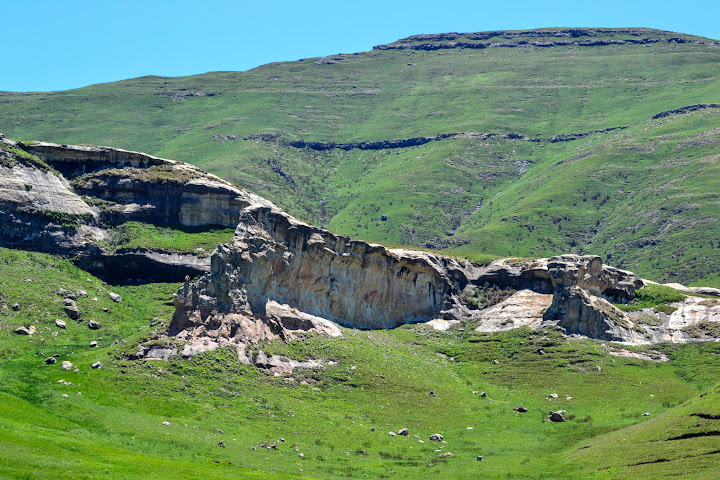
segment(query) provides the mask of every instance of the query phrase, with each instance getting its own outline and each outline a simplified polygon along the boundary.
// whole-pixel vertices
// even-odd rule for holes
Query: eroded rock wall
[[[421,252],[388,249],[384,247],[350,239],[298,221],[280,210],[260,205],[254,205],[244,210],[232,245],[218,247],[212,258],[211,272],[177,298],[178,310],[213,309],[223,312],[263,312],[268,300],[289,305],[309,314],[331,320],[342,325],[360,328],[390,328],[401,324],[427,321],[449,313],[459,304],[454,297],[458,285],[467,285],[466,266],[454,260]]]

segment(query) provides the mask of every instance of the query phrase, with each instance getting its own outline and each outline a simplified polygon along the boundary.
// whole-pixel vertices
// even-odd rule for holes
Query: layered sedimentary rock
[[[158,158],[142,153],[104,147],[17,142],[0,135],[0,245],[61,254],[76,258],[80,266],[104,277],[123,280],[127,278],[160,281],[180,280],[186,275],[196,275],[210,270],[209,258],[191,254],[181,254],[141,249],[111,253],[104,246],[109,237],[106,226],[120,224],[132,220],[158,225],[177,225],[191,227],[217,225],[234,228],[238,223],[240,210],[251,204],[273,205],[260,197],[185,163]]]
[[[290,305],[306,313],[334,321],[342,325],[361,328],[390,328],[401,324],[427,321],[438,316],[449,315],[460,305],[454,295],[460,287],[467,285],[473,268],[470,264],[421,252],[402,250],[389,250],[384,247],[350,239],[298,221],[278,209],[255,205],[244,210],[232,245],[218,247],[212,258],[211,272],[178,297],[176,316],[197,309],[213,309],[223,312],[262,312],[268,300]]]
[[[602,260],[599,256],[565,255],[551,258],[548,262],[548,272],[552,280],[554,288],[552,303],[544,315],[544,320],[556,322],[570,332],[597,338],[604,338],[609,340],[643,342],[642,335],[632,329],[633,324],[624,313],[611,304],[608,300],[616,302],[626,302],[634,297],[634,291],[644,285],[641,278],[633,273],[603,265]]]
[[[211,272],[194,283],[184,285],[175,297],[176,311],[169,330],[171,336],[197,344],[209,336],[216,345],[233,343],[242,347],[265,338],[283,338],[289,325],[306,316],[310,319],[298,330],[321,331],[319,320],[330,320],[346,327],[363,328],[390,328],[407,323],[428,322],[435,328],[444,329],[460,320],[478,322],[478,330],[491,331],[522,326],[561,325],[572,333],[623,341],[640,342],[639,335],[630,328],[632,322],[607,301],[623,302],[633,298],[635,289],[642,286],[642,280],[634,274],[603,265],[599,257],[572,255],[534,260],[498,260],[484,267],[424,252],[391,249],[350,239],[301,222],[275,208],[255,204],[244,209],[232,245],[220,245],[212,257]],[[472,311],[462,302],[461,292],[489,287],[522,290],[496,306],[480,311]],[[269,314],[271,305],[280,305],[292,315],[284,317]]]

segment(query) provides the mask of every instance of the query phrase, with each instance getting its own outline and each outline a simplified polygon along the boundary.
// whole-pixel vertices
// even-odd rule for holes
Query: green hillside
[[[445,249],[467,255],[543,256],[567,252],[603,254],[609,262],[657,280],[720,285],[720,232],[716,219],[720,187],[718,138],[720,91],[720,43],[704,38],[649,29],[546,29],[533,31],[415,36],[365,52],[266,65],[246,72],[217,72],[182,78],[146,77],[62,92],[0,94],[0,130],[15,139],[111,145],[187,161],[263,195],[296,216],[338,232],[369,240]],[[658,114],[695,105],[703,106],[654,118]],[[393,145],[387,141],[440,136]]]
[[[286,344],[279,341],[258,346],[269,354],[284,354],[296,359],[316,358],[338,362],[322,370],[301,369],[277,377],[239,362],[234,349],[209,352],[187,359],[173,356],[169,362],[127,360],[140,341],[151,339],[165,326],[172,311],[169,301],[178,284],[110,287],[61,258],[0,248],[0,466],[0,478],[204,478],[512,478],[599,479],[622,478],[659,478],[681,470],[684,478],[714,478],[718,452],[712,445],[715,432],[720,346],[715,343],[630,349],[637,353],[666,354],[667,363],[610,355],[622,347],[592,340],[564,337],[556,330],[516,330],[492,334],[474,332],[471,325],[461,325],[441,334],[424,325],[408,325],[392,330],[365,331],[346,329],[337,340],[316,336]],[[84,319],[73,321],[64,315],[60,287],[75,294]],[[566,423],[545,421],[550,411],[565,410]],[[13,334],[15,327],[36,326],[32,336]],[[89,319],[102,324],[98,331],[87,328]],[[109,291],[122,295],[120,304],[109,299]],[[433,433],[442,434],[446,443],[430,441]],[[65,319],[66,329],[56,327],[55,318]],[[409,436],[389,434],[408,427]],[[61,367],[63,360],[74,364],[69,371]],[[54,355],[57,363],[45,364]]]

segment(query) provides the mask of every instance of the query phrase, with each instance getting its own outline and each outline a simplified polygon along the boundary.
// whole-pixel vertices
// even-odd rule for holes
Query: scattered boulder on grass
[[[26,327],[22,326],[14,330],[14,333],[21,335],[31,335],[35,333],[36,329],[35,325],[30,325],[32,326]]]
[[[479,455],[477,457],[477,461],[483,461],[483,457]]]
[[[55,357],[49,357],[45,359],[45,363],[51,365],[56,363],[57,361]]]
[[[563,414],[566,413],[564,410],[558,410],[560,411],[551,412],[547,419],[553,422],[565,422],[566,420]]]
[[[218,446],[222,448],[226,448],[225,442],[222,440],[220,440],[218,444]]]
[[[453,456],[454,455],[450,452],[446,452],[439,455],[439,458],[445,458]]]
[[[118,294],[114,292],[109,292],[108,294],[111,300],[116,303],[120,303],[122,300],[121,296]]]
[[[16,304],[13,304],[11,308],[12,308],[13,311],[19,311],[20,307],[18,303],[14,303]]]
[[[409,431],[408,428],[403,428],[398,431],[398,435],[404,436],[408,436],[409,435]]]
[[[84,297],[88,297],[88,293],[84,290],[78,290],[77,293],[78,296]]]
[[[97,330],[97,329],[101,328],[101,324],[93,320],[90,320],[88,323],[88,328],[89,328],[93,330]]]
[[[90,347],[93,348],[98,346],[98,345],[97,341],[91,341],[89,344]]]
[[[70,361],[64,361],[61,363],[61,367],[65,370],[69,370],[68,371],[72,369],[73,365]]]
[[[444,439],[444,438],[441,434],[435,433],[437,434],[433,434],[428,438],[432,441],[443,441]]]
[[[62,329],[66,329],[66,324],[63,320],[57,319],[55,319],[55,324],[57,327]]]
[[[91,368],[94,369],[98,369],[102,367],[102,363],[98,361],[93,364],[92,364]]]
[[[67,303],[65,306],[65,312],[68,317],[74,320],[76,320],[80,319],[82,315],[80,311],[74,302],[73,302],[68,305]]]
[[[396,433],[392,431],[391,430],[388,434],[388,436],[390,436],[395,437],[396,435]]]
[[[517,412],[524,413],[528,411],[528,409],[522,406],[512,409]]]

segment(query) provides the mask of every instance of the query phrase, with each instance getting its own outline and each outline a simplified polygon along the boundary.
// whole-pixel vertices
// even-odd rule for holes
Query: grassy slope
[[[717,207],[717,117],[712,111],[649,121],[654,114],[689,104],[720,102],[720,67],[715,46],[663,43],[646,45],[422,51],[376,50],[346,57],[325,65],[315,59],[266,65],[247,72],[219,72],[183,78],[146,77],[62,92],[0,95],[0,130],[15,138],[108,144],[189,161],[264,195],[299,217],[343,233],[372,240],[419,245],[451,246],[470,241],[459,251],[497,255],[548,255],[572,250],[612,255],[611,262],[659,279],[718,284],[718,252],[712,213]],[[277,132],[282,138],[340,142],[385,140],[451,132],[517,133],[542,138],[619,126],[632,127],[567,143],[538,144],[512,140],[448,139],[408,149],[318,152],[287,147],[279,143],[241,140],[246,135]],[[638,229],[637,217],[649,219]],[[182,96],[199,91],[207,96]],[[237,136],[235,141],[213,135]]]
[[[161,227],[132,220],[110,229],[110,240],[105,244],[110,250],[115,251],[123,249],[131,249],[144,248],[168,252],[202,254],[206,255],[213,251],[219,243],[230,243],[235,233],[235,229],[218,226],[187,227],[180,225],[169,227]]]
[[[239,363],[233,352],[220,351],[185,360],[138,362],[124,360],[121,354],[133,351],[138,341],[153,334],[145,327],[154,316],[167,320],[173,309],[167,303],[176,285],[111,288],[59,258],[0,249],[1,303],[19,303],[21,309],[0,308],[0,461],[0,476],[8,478],[221,478],[236,477],[259,478],[428,478],[475,478],[480,471],[486,478],[612,478],[616,471],[595,471],[602,462],[617,462],[618,452],[603,450],[605,437],[622,428],[648,429],[659,419],[646,422],[641,413],[676,415],[678,406],[715,385],[720,367],[719,348],[716,344],[664,347],[672,362],[659,364],[609,356],[603,343],[587,340],[563,340],[556,332],[536,333],[520,330],[496,334],[476,334],[467,325],[450,333],[437,333],[420,324],[389,331],[346,331],[342,339],[311,338],[290,344],[264,344],[265,352],[286,354],[296,358],[326,358],[339,362],[325,371],[297,371],[294,380],[271,376]],[[85,289],[90,297],[77,300],[86,319],[98,319],[104,327],[96,332],[63,316],[58,288]],[[713,461],[682,465],[688,479],[713,473]],[[79,367],[80,373],[62,371],[60,365],[44,365],[44,357],[55,354]],[[550,410],[565,409],[573,419],[561,425],[542,421]],[[17,325],[31,323],[39,328],[32,338],[11,333]],[[668,463],[645,466],[647,476],[661,475]],[[578,447],[596,443],[591,457],[578,457]],[[681,435],[698,428],[679,422],[672,427]],[[108,300],[107,288],[124,296],[120,305]],[[386,435],[403,427],[411,429],[409,438]],[[444,434],[446,445],[427,440],[431,433]],[[671,448],[686,440],[660,440],[661,448]],[[258,446],[265,441],[280,441],[277,451]],[[54,318],[65,318],[68,330],[54,328]],[[524,405],[530,412],[517,414],[512,408]],[[100,338],[101,348],[89,348],[89,342]],[[89,365],[99,360],[104,367],[93,371]],[[650,434],[638,437],[640,442],[654,439]],[[687,448],[695,448],[695,439],[688,439]],[[438,458],[448,450],[453,457]],[[128,343],[111,345],[118,338]],[[452,362],[436,353],[454,357]]]

